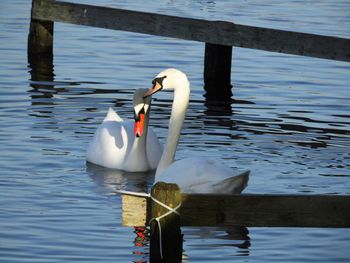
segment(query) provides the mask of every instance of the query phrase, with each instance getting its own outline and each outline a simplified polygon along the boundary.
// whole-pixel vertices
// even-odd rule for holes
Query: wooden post
[[[232,93],[231,88],[232,88],[231,81],[231,72],[232,50],[232,46],[219,45],[215,44],[206,43],[205,46],[204,74],[204,81],[205,85],[204,88],[206,92],[205,97],[210,100],[224,100],[228,101],[231,100]]]
[[[152,201],[151,209],[150,236],[150,262],[152,263],[156,262],[179,263],[182,259],[182,245],[183,241],[180,226],[180,216],[173,212],[161,218],[160,217],[170,211],[153,200]],[[172,208],[177,207],[181,201],[181,194],[179,188],[176,184],[167,184],[159,181],[152,189],[151,194],[152,198]]]
[[[41,0],[32,0],[31,19],[28,40],[28,53],[33,54],[43,54],[48,53],[52,54],[53,48],[53,40],[54,22],[46,20],[40,20],[33,18],[35,10],[39,8],[45,1]]]
[[[43,21],[35,19],[31,19],[30,26],[30,28],[28,38],[28,53],[33,54],[52,54],[53,48],[53,36],[54,22],[50,21]],[[33,5],[34,3],[36,1],[33,1]]]
[[[48,69],[53,63],[53,42],[54,22],[52,21],[41,20],[33,18],[33,14],[36,7],[37,8],[42,4],[43,0],[32,0],[31,20],[30,25],[28,39],[27,54],[28,52],[28,62],[32,67],[32,71],[36,72],[45,70],[45,65],[48,65]],[[42,70],[36,70],[36,65],[40,65]],[[32,80],[44,80],[40,78],[38,79],[34,78],[32,73]],[[40,76],[40,72],[39,74],[33,74],[36,76]],[[40,62],[43,61],[43,63]]]
[[[34,20],[33,15],[34,9],[42,4],[42,0],[32,0],[32,12],[28,38],[28,47],[27,51],[28,55],[28,62],[31,69],[31,80],[38,81],[53,81],[54,77],[53,70],[53,42],[54,22],[35,19]]]

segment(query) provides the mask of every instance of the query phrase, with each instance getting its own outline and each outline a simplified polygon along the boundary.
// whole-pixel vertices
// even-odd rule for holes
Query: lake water
[[[203,56],[204,48],[202,43],[55,23],[54,66],[47,69],[47,81],[31,80],[32,69],[27,63],[27,39],[31,3],[24,0],[4,0],[0,10],[0,262],[148,262],[149,241],[130,228],[121,226],[121,199],[115,190],[147,191],[152,184],[153,174],[128,174],[86,165],[85,150],[96,128],[103,118],[109,106],[113,106],[124,118],[132,118],[131,103],[133,91],[140,87],[149,87],[152,79],[160,70],[169,67],[179,68],[188,74],[192,89],[190,104],[176,158],[201,155],[222,158],[229,166],[249,169],[253,172],[246,193],[331,194],[350,194],[350,63],[293,56],[239,48],[233,50],[232,82],[235,102],[231,104],[205,102],[203,95]],[[184,262],[350,262],[350,229],[286,228],[252,228],[229,229],[184,227]],[[90,1],[81,2],[189,17],[232,21],[238,23],[350,38],[350,1],[262,1],[152,1],[146,5],[143,1]],[[157,130],[160,139],[164,144],[169,113],[170,92],[157,95],[153,102],[151,125]]]

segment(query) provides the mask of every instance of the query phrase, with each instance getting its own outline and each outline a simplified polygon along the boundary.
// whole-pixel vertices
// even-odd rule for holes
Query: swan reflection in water
[[[142,172],[130,172],[114,169],[107,168],[87,162],[86,163],[86,170],[88,174],[93,180],[99,188],[101,190],[107,194],[117,194],[118,190],[123,190],[135,192],[140,192],[147,193],[152,185],[154,180],[154,171]]]

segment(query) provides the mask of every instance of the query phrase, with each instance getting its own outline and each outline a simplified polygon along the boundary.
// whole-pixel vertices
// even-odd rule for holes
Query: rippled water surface
[[[132,118],[131,101],[133,92],[136,88],[149,86],[153,77],[165,67],[176,67],[186,72],[191,82],[191,99],[176,158],[201,155],[222,158],[229,166],[250,169],[252,174],[246,193],[332,194],[350,194],[350,63],[300,57],[238,48],[233,49],[232,81],[234,97],[233,103],[205,101],[203,87],[203,43],[55,23],[54,63],[38,71],[37,65],[27,63],[27,40],[30,12],[30,1],[18,0],[4,0],[0,12],[0,262],[148,262],[148,240],[133,229],[121,226],[121,201],[115,190],[147,191],[153,180],[153,174],[130,174],[85,164],[85,150],[108,107],[113,106],[124,118]],[[184,228],[184,262],[350,262],[350,229],[241,228],[231,229],[213,228]],[[350,2],[344,1],[234,1],[153,1],[146,6],[143,1],[84,1],[80,2],[190,17],[232,21],[238,23],[350,38]],[[170,111],[171,93],[162,93],[153,100],[151,122],[164,144]]]

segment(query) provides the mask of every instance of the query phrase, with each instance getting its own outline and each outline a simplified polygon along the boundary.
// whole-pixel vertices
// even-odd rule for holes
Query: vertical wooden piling
[[[42,0],[32,0],[31,20],[30,25],[28,39],[28,54],[32,56],[35,55],[47,55],[52,56],[53,48],[53,44],[54,22],[52,21],[39,20],[33,18],[33,12],[35,12],[35,8],[42,4]]]
[[[53,44],[54,22],[35,19],[33,17],[34,7],[41,5],[42,0],[32,0],[32,6],[31,19],[28,37],[28,44],[27,48],[29,66],[31,67],[31,80],[38,81],[53,81],[54,77],[53,70]]]
[[[152,201],[151,209],[150,238],[150,263],[159,263],[157,262],[178,263],[182,261],[182,245],[183,241],[180,226],[180,216],[174,212],[159,219],[160,227],[159,227],[157,219],[169,211],[168,209],[162,206],[153,200]],[[178,186],[175,184],[170,184],[159,182],[152,188],[151,197],[172,208],[177,207],[181,202],[181,193]]]
[[[35,19],[31,19],[29,32],[28,39],[28,53],[33,54],[52,54],[53,48],[53,37],[54,23],[51,21],[43,21]]]
[[[232,48],[232,46],[228,46],[206,43],[205,46],[204,73],[204,88],[206,92],[205,97],[210,100],[230,100],[232,95],[231,74]]]

